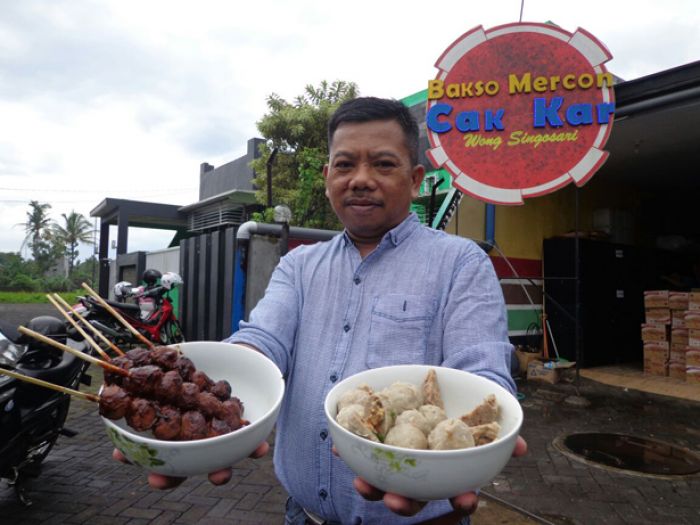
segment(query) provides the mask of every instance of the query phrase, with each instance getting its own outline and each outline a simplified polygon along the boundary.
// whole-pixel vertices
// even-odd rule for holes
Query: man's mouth
[[[359,209],[367,209],[371,207],[376,207],[381,206],[381,202],[373,199],[364,199],[352,198],[350,199],[346,199],[345,204],[346,207],[351,207]]]

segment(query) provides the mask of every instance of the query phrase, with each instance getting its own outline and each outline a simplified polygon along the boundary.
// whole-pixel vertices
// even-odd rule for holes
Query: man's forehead
[[[349,122],[343,123],[335,130],[330,147],[330,154],[335,155],[345,152],[349,153],[359,148],[376,152],[382,150],[390,151],[396,149],[401,150],[406,149],[405,136],[400,124],[394,119],[387,120],[377,120],[362,122]],[[364,142],[371,139],[370,143]]]

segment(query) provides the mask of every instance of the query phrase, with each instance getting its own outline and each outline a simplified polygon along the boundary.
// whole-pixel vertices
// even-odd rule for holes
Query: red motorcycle
[[[125,281],[117,283],[114,288],[115,296],[119,301],[104,300],[113,308],[118,311],[131,326],[153,343],[161,345],[172,344],[185,341],[180,324],[176,317],[169,294],[183,283],[181,276],[173,272],[162,274],[156,270],[145,270],[143,277],[145,285],[135,287],[130,283]],[[79,304],[73,308],[117,346],[128,346],[137,345],[142,342],[106,309],[99,300],[91,296],[78,296]]]

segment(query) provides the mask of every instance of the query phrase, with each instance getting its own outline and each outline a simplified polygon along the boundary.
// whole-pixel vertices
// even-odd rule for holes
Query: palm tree
[[[71,276],[78,253],[77,248],[80,243],[91,245],[95,244],[92,238],[92,224],[80,213],[71,210],[70,214],[61,214],[65,222],[65,226],[55,223],[51,226],[54,242],[65,246],[65,253],[68,257],[68,274]]]
[[[33,258],[37,261],[42,257],[42,248],[45,248],[45,244],[44,239],[46,239],[50,228],[51,220],[48,215],[48,211],[52,206],[47,203],[39,203],[39,201],[31,200],[29,204],[31,209],[26,214],[27,222],[18,224],[24,227],[26,235],[21,248],[28,245],[32,251]]]

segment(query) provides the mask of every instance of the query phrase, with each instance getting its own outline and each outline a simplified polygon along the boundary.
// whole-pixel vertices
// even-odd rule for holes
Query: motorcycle
[[[32,504],[26,492],[25,481],[39,475],[42,463],[54,446],[59,436],[73,437],[77,433],[64,426],[71,402],[69,395],[30,384],[11,377],[0,375],[0,478],[6,479],[21,503],[27,506]],[[86,373],[89,363],[69,353],[65,353],[50,346],[19,334],[14,327],[0,322],[0,367],[25,375],[77,390],[80,384],[90,385],[92,379]],[[55,317],[41,316],[29,321],[26,326],[36,332],[89,354],[93,353],[84,343],[68,340],[65,324]]]
[[[119,301],[103,300],[114,309],[135,329],[153,343],[165,345],[183,342],[185,339],[179,322],[175,315],[169,293],[182,284],[182,278],[174,272],[161,273],[154,270],[148,270],[144,273],[146,285],[133,287],[130,282],[124,281],[117,283],[114,287],[114,294]],[[118,346],[131,346],[141,344],[140,340],[108,311],[99,300],[91,296],[80,296],[73,310],[79,313],[108,339]],[[79,335],[69,332],[78,339]],[[129,298],[134,302],[126,302]]]

